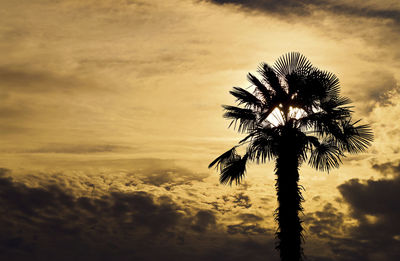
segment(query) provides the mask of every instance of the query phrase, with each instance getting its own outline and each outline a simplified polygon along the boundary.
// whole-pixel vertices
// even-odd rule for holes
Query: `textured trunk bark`
[[[298,155],[293,151],[293,147],[284,146],[284,147],[276,161],[275,175],[277,175],[276,184],[277,196],[279,207],[276,209],[275,218],[278,223],[278,230],[276,234],[278,240],[276,248],[280,253],[281,261],[298,261],[303,260],[302,239],[302,222],[299,217],[299,214],[302,210],[301,203],[303,199],[298,183],[299,179],[299,175],[298,168],[299,168]]]

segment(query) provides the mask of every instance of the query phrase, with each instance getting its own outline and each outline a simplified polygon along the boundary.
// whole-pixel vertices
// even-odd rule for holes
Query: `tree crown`
[[[258,70],[261,80],[249,72],[248,79],[252,85],[250,91],[236,86],[230,92],[236,99],[238,106],[222,105],[225,111],[224,117],[231,120],[231,124],[238,132],[248,134],[236,146],[221,155],[210,164],[209,168],[216,166],[220,171],[220,182],[225,184],[240,183],[246,171],[246,165],[249,160],[261,163],[281,157],[285,154],[291,154],[295,156],[298,164],[305,162],[320,171],[329,171],[333,168],[339,167],[345,152],[358,153],[365,151],[373,140],[373,134],[369,124],[359,124],[360,120],[352,120],[352,108],[350,99],[340,95],[340,88],[339,79],[333,74],[314,67],[301,53],[293,52],[282,56],[271,66],[265,63],[260,64]],[[246,146],[246,153],[242,156],[235,151],[238,146]]]

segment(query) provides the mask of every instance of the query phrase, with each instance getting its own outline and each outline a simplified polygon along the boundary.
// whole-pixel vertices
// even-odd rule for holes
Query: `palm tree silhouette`
[[[233,125],[238,132],[248,135],[231,149],[221,155],[210,164],[209,168],[216,166],[220,171],[220,183],[225,184],[239,184],[245,175],[247,162],[263,163],[269,160],[275,160],[276,188],[277,193],[278,207],[275,212],[275,219],[278,223],[276,248],[280,253],[281,261],[294,261],[303,260],[302,235],[303,228],[299,214],[303,209],[301,205],[303,198],[298,184],[299,178],[299,168],[304,161],[319,171],[329,171],[338,167],[345,152],[354,153],[364,152],[373,140],[372,130],[368,124],[360,125],[357,121],[353,121],[351,117],[352,112],[349,99],[340,95],[340,87],[338,78],[332,73],[317,69],[302,55],[294,52],[281,56],[272,67],[262,62],[257,71],[262,75],[262,80],[249,73],[247,78],[252,84],[253,92],[235,86],[230,92],[237,100],[239,107],[224,105],[225,112],[224,117],[231,120]],[[243,156],[239,155],[236,148],[245,145],[247,150]]]

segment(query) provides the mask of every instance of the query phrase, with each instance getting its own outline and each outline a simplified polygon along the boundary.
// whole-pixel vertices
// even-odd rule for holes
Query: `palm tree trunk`
[[[280,253],[281,261],[298,261],[303,260],[303,251],[301,246],[302,242],[302,222],[299,217],[299,214],[302,210],[301,203],[303,199],[298,183],[299,179],[299,174],[298,169],[299,165],[297,155],[287,147],[282,151],[276,161],[275,173],[277,176],[276,183],[277,197],[279,205],[275,213],[275,218],[278,223],[278,229],[276,233],[278,240],[276,248]]]

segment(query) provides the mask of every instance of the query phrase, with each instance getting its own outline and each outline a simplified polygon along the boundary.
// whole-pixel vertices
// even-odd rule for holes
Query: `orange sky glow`
[[[274,162],[261,165],[251,164],[248,168],[244,185],[230,187],[219,184],[218,173],[206,167],[216,157],[233,146],[244,136],[236,133],[222,116],[222,104],[234,105],[236,99],[228,93],[235,86],[246,88],[252,87],[245,76],[250,72],[256,75],[260,62],[271,64],[283,54],[293,51],[302,53],[318,68],[332,72],[340,79],[342,93],[353,101],[355,117],[372,126],[375,140],[366,153],[346,156],[340,168],[327,173],[318,172],[305,165],[300,168],[300,181],[304,188],[305,254],[312,260],[366,260],[391,261],[400,259],[400,210],[396,201],[400,194],[400,91],[400,4],[397,0],[373,1],[270,1],[125,0],[79,1],[22,1],[0,1],[0,85],[0,210],[0,259],[27,260],[33,255],[42,260],[103,260],[161,260],[278,260],[274,246],[274,211],[276,207]]]

